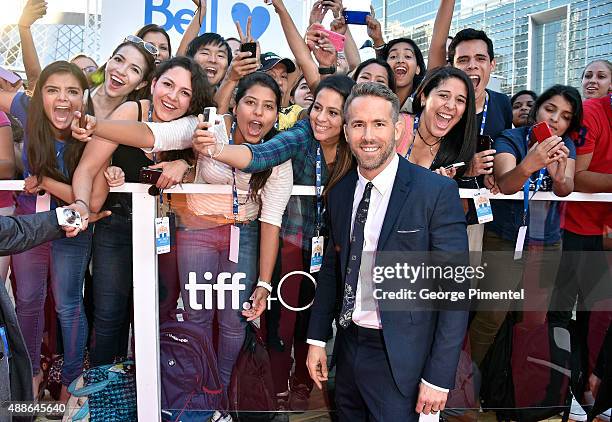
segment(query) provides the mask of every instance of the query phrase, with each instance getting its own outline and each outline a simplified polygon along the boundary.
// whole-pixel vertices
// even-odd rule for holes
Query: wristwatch
[[[336,73],[336,66],[332,66],[330,67],[319,67],[318,70],[320,75],[331,75]]]

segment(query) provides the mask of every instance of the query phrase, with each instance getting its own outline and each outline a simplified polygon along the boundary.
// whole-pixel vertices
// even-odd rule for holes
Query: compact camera
[[[82,219],[80,213],[70,208],[58,207],[56,211],[59,226],[65,226],[78,228],[82,228]]]

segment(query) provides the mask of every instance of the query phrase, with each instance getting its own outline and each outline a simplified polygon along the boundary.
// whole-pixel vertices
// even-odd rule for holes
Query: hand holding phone
[[[148,167],[144,167],[140,169],[139,176],[139,182],[141,183],[155,185],[160,177],[163,171],[162,169],[153,169]]]
[[[540,143],[549,138],[553,136],[553,135],[547,123],[545,122],[539,122],[532,127],[532,133],[536,141]]]
[[[0,77],[8,82],[12,85],[14,85],[21,81],[21,77],[17,74],[4,68],[4,67],[0,66]]]
[[[337,52],[341,52],[344,51],[345,40],[345,36],[336,32],[322,28],[318,28],[320,31],[325,33]]]
[[[203,121],[209,124],[210,125],[208,129],[211,132],[213,132],[213,129],[216,123],[217,115],[216,111],[216,107],[206,107],[203,111]]]
[[[343,13],[345,20],[346,24],[367,25],[366,17],[371,15],[371,13],[367,11],[353,11],[345,10]]]
[[[256,58],[257,56],[257,44],[254,42],[246,42],[241,44],[240,49],[241,52],[250,52],[251,54],[250,58]]]

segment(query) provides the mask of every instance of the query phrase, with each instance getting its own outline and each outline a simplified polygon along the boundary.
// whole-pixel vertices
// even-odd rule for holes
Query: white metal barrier
[[[161,421],[161,389],[160,374],[157,257],[155,249],[155,229],[154,222],[157,198],[148,194],[149,185],[128,183],[118,188],[113,188],[112,192],[132,193],[132,213],[139,217],[132,220],[133,234],[133,287],[134,309],[135,357],[137,364],[136,374],[138,405],[138,420],[143,421]],[[537,192],[532,200],[542,200],[596,202],[612,202],[612,193],[604,193],[590,194],[575,192],[566,197],[560,198],[550,192]],[[181,194],[190,193],[215,194],[226,193],[231,195],[231,186],[227,185],[185,184],[163,192]],[[24,181],[0,181],[0,190],[19,191],[23,189]],[[311,186],[294,186],[292,195],[301,196],[315,196],[315,188]],[[513,195],[493,195],[490,199],[509,199],[522,200],[524,195],[520,192]],[[465,198],[472,198],[476,190],[460,189],[460,197]]]

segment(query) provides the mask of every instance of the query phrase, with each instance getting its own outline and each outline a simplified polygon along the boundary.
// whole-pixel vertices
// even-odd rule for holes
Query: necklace
[[[427,143],[424,139],[424,138],[421,134],[419,128],[417,128],[417,131],[423,143],[429,147],[430,153],[431,155],[435,157],[435,154],[433,148],[439,144],[443,139],[443,137],[440,138],[435,142],[431,144]]]

